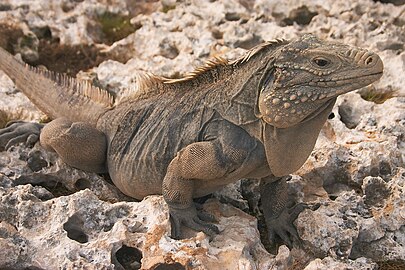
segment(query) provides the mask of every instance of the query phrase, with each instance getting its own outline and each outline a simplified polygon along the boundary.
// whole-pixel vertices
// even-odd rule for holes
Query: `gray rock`
[[[365,196],[364,194],[365,203],[370,206],[380,206],[380,207],[384,204],[386,199],[388,198],[390,194],[390,190],[388,187],[387,183],[380,177],[373,177],[369,176],[365,178],[364,177],[362,188],[364,192]]]
[[[205,204],[206,209],[217,216],[222,233],[209,242],[207,237],[201,233],[190,232],[190,238],[179,241],[169,238],[168,234],[170,230],[167,206],[161,196],[150,196],[139,203],[129,202],[110,203],[101,201],[88,189],[69,195],[43,201],[31,194],[32,186],[26,185],[0,191],[2,201],[0,211],[3,220],[0,224],[0,246],[7,249],[6,257],[1,262],[3,267],[18,268],[35,267],[43,269],[54,269],[59,267],[72,268],[80,266],[89,269],[121,269],[125,254],[132,254],[132,264],[139,263],[141,258],[143,269],[153,269],[159,265],[177,264],[182,265],[193,265],[199,269],[217,269],[211,267],[241,267],[238,269],[266,269],[276,261],[278,265],[286,268],[289,251],[284,247],[276,259],[269,255],[261,245],[254,218],[233,207],[222,205],[215,201],[211,201]]]
[[[330,257],[327,257],[323,259],[317,259],[313,260],[310,264],[305,267],[304,270],[319,270],[342,269],[346,269],[367,270],[375,270],[379,269],[379,268],[377,264],[370,261],[369,259],[361,258],[354,260],[337,260]]]
[[[37,145],[32,149],[18,145],[6,152],[0,152],[0,249],[7,251],[0,254],[0,268],[61,268],[115,269],[167,267],[197,269],[286,269],[299,265],[306,269],[375,269],[389,264],[404,265],[405,227],[404,205],[405,117],[404,46],[403,26],[405,19],[401,8],[371,0],[358,2],[323,0],[310,1],[236,0],[161,1],[143,9],[152,11],[132,17],[131,25],[138,30],[108,45],[99,15],[112,14],[135,16],[138,4],[149,5],[144,1],[58,1],[3,0],[0,6],[0,46],[9,46],[24,59],[32,61],[39,57],[38,48],[49,42],[62,46],[84,46],[95,44],[96,51],[113,57],[122,62],[106,61],[89,71],[82,71],[78,77],[90,80],[114,93],[119,99],[135,91],[139,72],[146,71],[173,78],[180,77],[213,56],[236,58],[245,50],[264,40],[279,38],[291,39],[308,31],[324,38],[337,40],[375,50],[382,57],[385,67],[384,77],[373,86],[340,98],[322,132],[315,149],[306,163],[289,181],[289,188],[297,201],[320,206],[305,210],[295,221],[305,249],[280,247],[276,258],[265,251],[260,241],[256,219],[228,204],[235,205],[260,217],[257,183],[243,180],[216,194],[224,203],[209,201],[204,206],[218,217],[221,233],[210,242],[202,233],[187,232],[191,238],[180,241],[171,239],[166,205],[161,197],[150,196],[141,202],[131,202],[102,176],[83,172],[66,166],[54,154],[46,152]],[[39,120],[42,116],[14,86],[11,81],[0,71],[0,128],[10,119]]]
[[[362,204],[353,193],[345,193],[335,201],[326,203],[325,205],[321,205],[316,211],[306,210],[299,216],[295,223],[300,236],[305,243],[317,257],[323,258],[329,255],[335,258],[349,258],[353,243],[358,236],[359,232],[359,225],[355,218],[358,216],[358,211],[364,211],[364,209],[358,209],[358,204]],[[338,199],[342,199],[341,203]]]

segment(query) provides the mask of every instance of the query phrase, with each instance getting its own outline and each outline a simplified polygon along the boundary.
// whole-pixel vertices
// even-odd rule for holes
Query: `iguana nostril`
[[[365,60],[365,64],[368,65],[370,65],[374,63],[375,61],[375,57],[374,56],[370,56]]]

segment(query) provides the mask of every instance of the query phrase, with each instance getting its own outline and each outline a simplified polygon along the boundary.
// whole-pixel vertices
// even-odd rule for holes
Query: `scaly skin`
[[[289,199],[286,194],[285,176],[299,169],[311,153],[321,129],[332,109],[338,95],[366,86],[381,77],[383,70],[382,60],[374,53],[342,44],[323,41],[311,35],[306,35],[292,42],[283,41],[269,42],[258,46],[247,52],[245,56],[232,62],[218,59],[179,80],[169,80],[151,76],[140,82],[141,89],[125,100],[110,107],[103,92],[94,99],[94,91],[86,96],[71,89],[76,82],[64,83],[68,79],[58,80],[60,87],[70,89],[65,94],[56,88],[57,94],[40,96],[45,90],[38,82],[32,90],[24,84],[23,75],[28,72],[35,80],[55,80],[55,76],[45,75],[21,66],[8,55],[0,51],[1,68],[16,81],[22,91],[53,117],[64,117],[44,127],[41,133],[41,144],[56,151],[66,163],[79,168],[92,171],[102,171],[107,169],[115,185],[125,194],[140,199],[151,194],[162,194],[169,206],[172,223],[172,237],[180,238],[182,225],[204,232],[212,236],[219,232],[210,214],[198,212],[192,199],[203,196],[241,178],[252,178],[261,180],[261,196],[271,241],[276,234],[291,246],[290,237],[298,237],[292,223],[302,209],[300,205],[287,209],[286,205]],[[0,131],[0,146],[6,144],[14,136],[20,136],[21,123]],[[81,106],[92,109],[91,117],[85,112],[74,111]],[[63,106],[59,111],[52,105],[57,97],[57,106]],[[83,146],[90,150],[83,151]],[[23,124],[29,129],[29,124]]]

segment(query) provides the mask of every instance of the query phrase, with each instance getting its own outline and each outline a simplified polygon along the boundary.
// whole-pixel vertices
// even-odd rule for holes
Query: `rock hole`
[[[126,270],[136,270],[141,268],[141,265],[142,253],[139,249],[135,248],[124,245],[121,248],[116,251],[115,256],[116,259],[121,266]]]
[[[63,184],[63,180],[55,176],[39,173],[35,173],[37,174],[26,175],[22,175],[13,181],[13,186],[30,184],[34,186],[39,186],[43,187],[49,191],[54,197],[67,196],[72,194],[75,193],[71,191]]]
[[[396,6],[403,5],[405,4],[405,0],[374,0],[374,2],[379,2],[387,4],[387,3],[391,3]]]
[[[121,40],[137,30],[135,26],[131,24],[130,19],[131,21],[131,16],[124,15],[110,12],[106,12],[98,16],[98,21],[100,25],[101,31],[103,33],[102,37],[102,41],[107,44],[110,45],[117,41]]]
[[[44,27],[40,27],[34,28],[32,30],[38,38],[39,39],[53,40],[52,39],[52,32],[48,25]]]
[[[352,182],[351,181],[350,175],[347,170],[347,169],[343,163],[342,162],[341,167],[335,167],[333,171],[331,172],[330,177],[329,179],[325,179],[324,184],[323,182],[323,187],[328,194],[328,195],[332,196],[332,198],[335,196],[339,196],[341,192],[357,189],[359,187],[354,186]]]
[[[160,263],[151,269],[156,270],[186,270],[186,269],[181,263],[165,264]]]
[[[330,120],[335,118],[335,114],[333,112],[329,114],[328,119]]]
[[[329,198],[333,201],[335,201],[338,196],[338,194],[328,194]]]
[[[390,99],[396,96],[397,94],[395,90],[387,88],[386,90],[382,91],[380,90],[382,89],[377,89],[374,87],[366,87],[358,92],[362,98],[363,99],[367,101],[373,102],[377,104],[382,104],[389,99]]]
[[[238,21],[241,17],[239,16],[241,15],[235,12],[227,12],[225,15],[225,20],[230,21]]]
[[[211,31],[213,38],[218,39],[222,39],[223,37],[223,31],[222,33],[219,29],[215,28],[211,30]]]
[[[75,188],[78,190],[83,190],[87,188],[90,188],[91,186],[91,181],[85,178],[81,178],[77,180],[74,184]]]
[[[29,64],[35,66],[44,66],[48,69],[60,73],[65,73],[74,77],[80,70],[87,70],[109,59],[125,62],[130,58],[126,56],[103,53],[100,48],[95,45],[87,45],[83,44],[75,45],[61,45],[59,38],[53,36],[50,27],[37,27],[32,29],[34,35],[30,35],[25,36],[23,30],[12,24],[4,23],[0,25],[0,45],[8,51],[13,54],[20,52],[24,60]],[[28,54],[21,50],[22,47],[30,49]],[[102,42],[102,36],[99,41]],[[121,30],[118,34],[122,34]]]
[[[350,129],[354,129],[358,124],[360,120],[359,118],[354,116],[353,108],[350,106],[344,103],[338,107],[338,112],[340,116],[340,120],[344,123],[346,127]]]
[[[111,218],[107,221],[103,223],[103,231],[105,232],[110,231],[113,227],[115,223],[115,221],[124,217],[128,215],[129,213],[130,212],[128,207],[127,206],[124,206],[120,207],[114,207],[105,212],[105,216],[109,217]],[[132,225],[133,224],[128,224],[128,226]]]
[[[48,166],[48,162],[43,158],[41,151],[33,151],[31,152],[30,152],[27,160],[27,164],[30,169],[34,172],[37,172]]]
[[[164,57],[169,59],[173,59],[175,58],[179,55],[179,51],[175,43],[167,39],[163,39],[161,43],[159,45],[160,50],[160,54]]]
[[[391,166],[389,163],[390,162],[385,161],[381,161],[379,165],[379,169],[380,175],[384,176],[391,175],[392,171]]]
[[[363,185],[365,197],[364,196],[364,201],[366,205],[379,207],[383,206],[386,199],[390,196],[391,192],[387,185],[383,179],[379,177],[367,177],[364,181]]]
[[[282,21],[287,25],[293,25],[294,22],[300,25],[308,25],[311,21],[314,16],[319,15],[317,14],[319,13],[310,11],[307,6],[304,5],[295,9],[290,11],[288,18],[286,18]]]
[[[0,12],[3,11],[7,11],[11,10],[11,5],[9,4],[0,4]]]
[[[63,229],[67,232],[67,236],[71,239],[76,241],[80,243],[84,243],[88,242],[88,237],[84,231],[83,230],[84,221],[83,221],[76,213],[69,218],[67,222],[63,224]]]
[[[43,65],[48,69],[60,73],[64,73],[74,77],[80,70],[86,70],[98,65],[102,62],[109,58],[108,56],[100,51],[101,50],[94,45],[87,45],[81,44],[72,46],[59,44],[58,40],[53,40],[41,39],[38,47],[39,59],[28,64],[36,66]]]

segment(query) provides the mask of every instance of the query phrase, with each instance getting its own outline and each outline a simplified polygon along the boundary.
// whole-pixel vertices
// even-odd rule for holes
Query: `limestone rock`
[[[330,257],[327,257],[323,259],[317,259],[313,260],[310,264],[306,266],[304,270],[317,270],[340,269],[346,269],[371,270],[375,270],[379,269],[377,264],[373,263],[368,260],[364,258],[360,258],[354,261],[341,261],[334,259]]]
[[[134,202],[126,202],[110,203],[101,201],[88,189],[70,195],[44,200],[32,195],[33,186],[25,185],[6,190],[0,189],[2,201],[0,208],[3,220],[0,227],[0,245],[8,250],[6,259],[2,261],[3,265],[14,269],[30,267],[45,269],[83,267],[87,269],[124,269],[122,265],[125,257],[130,255],[130,260],[135,269],[139,269],[142,258],[142,269],[155,269],[158,265],[165,266],[171,265],[179,267],[186,266],[190,269],[218,269],[232,266],[233,269],[268,269],[274,262],[285,268],[288,263],[288,249],[282,248],[276,259],[267,253],[261,244],[254,218],[231,206],[222,205],[215,201],[211,201],[205,204],[205,208],[219,218],[219,226],[222,232],[210,242],[204,234],[191,232],[190,238],[178,241],[170,238],[167,206],[161,196],[151,196],[138,203]]]
[[[89,173],[69,167],[59,159],[55,153],[45,152],[38,144],[32,149],[25,147],[13,147],[8,151],[3,153],[0,157],[0,171],[4,176],[4,181],[0,182],[0,186],[8,187],[27,184],[40,185],[47,188],[57,195],[67,195],[87,188],[91,190],[102,200],[113,202],[117,202],[123,200],[133,201],[133,199],[126,196],[119,191],[116,187],[109,183],[102,177],[94,173]]]
[[[405,169],[399,169],[397,173],[388,184],[390,192],[386,197],[376,196],[374,200],[379,200],[379,204],[367,205],[363,199],[354,192],[344,192],[333,201],[325,201],[316,211],[306,210],[301,214],[296,221],[297,229],[304,242],[321,258],[330,255],[335,258],[356,258],[363,257],[372,258],[377,261],[396,260],[394,259],[404,260],[405,250],[403,244],[403,238],[396,238],[392,231],[396,231],[400,235],[404,234],[401,228],[405,223],[405,218],[403,214],[405,212],[403,188],[405,179],[403,175]],[[367,203],[367,197],[374,193],[382,192],[380,188],[375,188],[372,190],[366,190],[368,186],[366,183],[364,191]]]
[[[24,119],[29,121],[33,120],[37,121],[44,115],[36,109],[33,104],[29,101],[27,97],[25,96],[15,88],[11,80],[0,70],[0,127],[3,128],[9,121],[13,120]]]
[[[221,233],[210,242],[203,233],[186,232],[190,238],[179,241],[170,238],[167,207],[161,197],[153,196],[136,203],[122,194],[108,181],[108,177],[83,172],[69,167],[37,145],[32,149],[20,145],[0,153],[0,249],[0,268],[17,269],[21,268],[160,269],[167,267],[182,269],[288,269],[295,266],[301,269],[375,269],[393,265],[404,268],[405,224],[404,216],[405,140],[405,84],[404,80],[405,60],[403,27],[405,19],[401,1],[393,1],[397,6],[379,1],[366,0],[358,2],[338,0],[292,1],[255,0],[129,1],[121,0],[55,1],[3,0],[0,4],[0,44],[27,61],[42,60],[41,49],[58,56],[66,70],[82,70],[78,76],[111,91],[119,98],[132,93],[136,87],[139,72],[146,71],[173,78],[182,76],[211,57],[218,56],[234,59],[248,49],[264,40],[279,38],[292,39],[304,33],[313,33],[323,38],[340,41],[375,50],[384,61],[385,73],[381,80],[373,86],[340,97],[322,132],[315,149],[306,163],[289,181],[289,187],[296,200],[311,205],[299,217],[296,224],[305,248],[280,246],[277,256],[269,254],[263,247],[257,227],[265,230],[263,223],[244,212],[253,213],[260,219],[260,205],[256,181],[243,180],[215,194],[222,201],[209,200],[204,207],[218,217]],[[11,119],[39,120],[42,116],[14,86],[11,80],[0,71],[0,128]],[[107,56],[113,60],[102,61]]]

